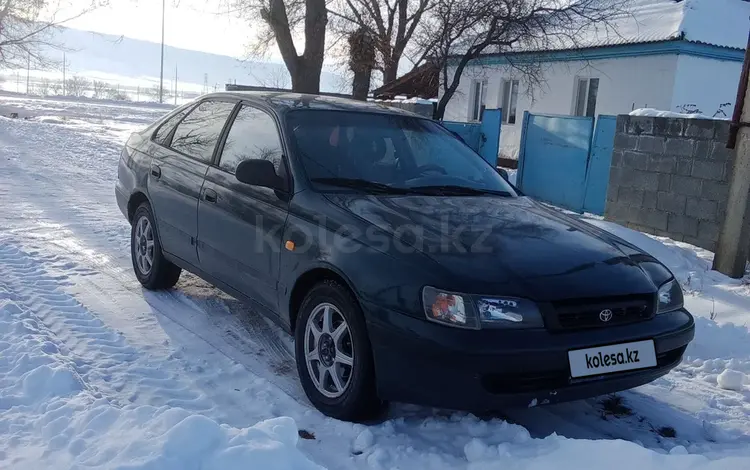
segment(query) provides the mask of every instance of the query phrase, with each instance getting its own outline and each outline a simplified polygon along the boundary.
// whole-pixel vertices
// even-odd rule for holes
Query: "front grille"
[[[655,298],[651,295],[623,297],[556,302],[553,306],[556,316],[557,328],[567,330],[597,328],[628,324],[647,320],[653,317],[655,304]]]

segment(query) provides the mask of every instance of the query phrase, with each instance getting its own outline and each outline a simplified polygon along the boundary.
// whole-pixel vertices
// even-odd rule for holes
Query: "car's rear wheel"
[[[181,269],[166,259],[163,254],[153,215],[149,203],[143,203],[137,209],[132,220],[131,233],[131,256],[134,269],[137,278],[144,287],[151,290],[166,289],[173,287],[177,282],[181,273]]]
[[[303,301],[295,327],[296,361],[302,386],[313,405],[326,415],[348,421],[360,421],[374,417],[382,408],[382,402],[377,398],[372,352],[362,312],[350,291],[335,281],[325,281],[312,288]]]

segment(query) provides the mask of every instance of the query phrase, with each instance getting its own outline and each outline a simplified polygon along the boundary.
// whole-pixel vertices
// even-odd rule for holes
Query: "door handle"
[[[161,177],[161,170],[159,166],[157,165],[152,165],[151,170],[151,175],[158,179]]]
[[[214,190],[210,189],[205,189],[204,194],[204,200],[211,203],[216,203],[218,198],[217,194]]]

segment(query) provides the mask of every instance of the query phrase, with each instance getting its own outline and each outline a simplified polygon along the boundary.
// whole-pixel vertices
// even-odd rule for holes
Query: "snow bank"
[[[541,441],[533,450],[523,446],[510,446],[506,444],[495,446],[487,446],[475,440],[467,446],[466,453],[469,463],[468,470],[522,469],[527,470],[568,470],[591,469],[624,470],[688,470],[692,469],[711,470],[719,470],[747,468],[750,460],[738,457],[732,457],[712,461],[702,455],[686,455],[679,451],[664,455],[644,448],[634,443],[620,440],[573,440],[553,435]]]
[[[745,375],[741,372],[729,369],[725,369],[722,373],[718,375],[717,380],[719,387],[723,389],[729,390],[742,391],[743,385],[745,379]]]
[[[695,113],[693,114],[688,114],[659,110],[652,108],[640,108],[634,110],[629,113],[630,116],[661,117],[674,118],[697,119],[729,119],[722,117],[723,118],[709,116]]]
[[[322,468],[308,460],[297,448],[298,431],[293,418],[283,417],[267,420],[245,429],[233,428],[179,408],[143,406],[115,407],[87,385],[78,372],[87,365],[67,356],[65,348],[55,343],[56,338],[28,312],[9,300],[2,300],[2,288],[0,284],[0,430],[0,440],[5,443],[0,454],[0,467],[18,470],[38,470],[44,468],[78,468],[146,470],[235,470],[253,468],[268,470],[314,470]]]

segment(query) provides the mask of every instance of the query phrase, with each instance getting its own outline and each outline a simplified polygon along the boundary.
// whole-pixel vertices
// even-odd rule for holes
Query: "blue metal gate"
[[[518,179],[521,189],[530,196],[569,209],[579,211],[583,206],[585,188],[586,170],[589,148],[593,131],[593,119],[588,117],[537,115],[525,112],[522,130],[519,158],[519,170]]]
[[[595,131],[593,118],[585,117],[550,115],[539,115],[525,112],[522,130],[519,162],[518,185],[529,196],[578,212],[586,211],[601,214],[604,210],[615,128],[615,116],[600,116]]]
[[[616,116],[600,115],[597,120],[590,155],[587,174],[585,195],[583,207],[583,211],[596,214],[604,214],[612,157],[614,136],[616,129]]]
[[[444,121],[441,123],[444,127],[460,136],[466,144],[478,153],[487,161],[495,167],[499,150],[499,145],[501,130],[502,114],[500,109],[485,109],[483,113],[481,123],[471,123]]]

